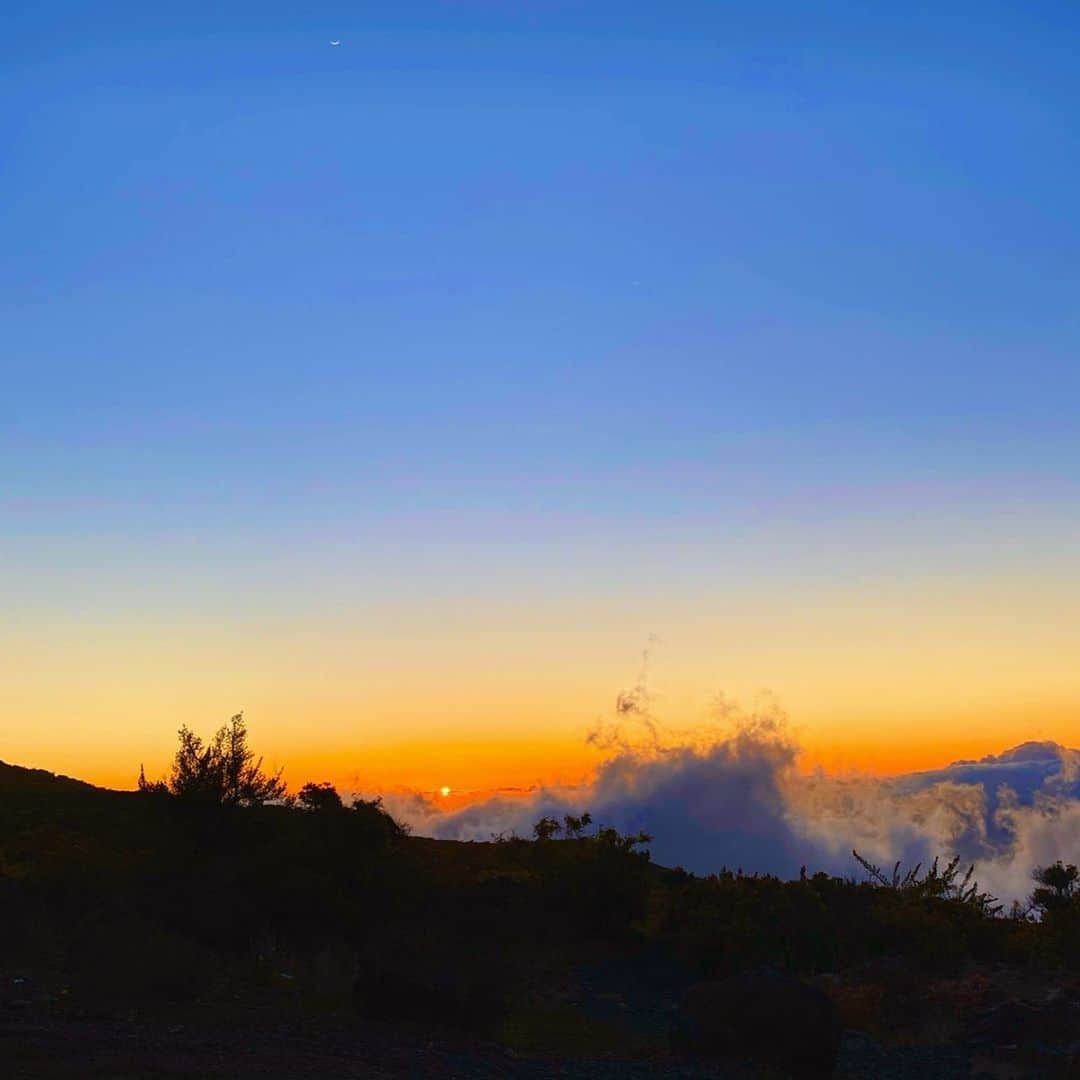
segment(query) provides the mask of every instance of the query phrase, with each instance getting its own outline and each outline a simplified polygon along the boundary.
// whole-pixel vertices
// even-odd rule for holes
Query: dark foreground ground
[[[250,1014],[229,1019],[188,1015],[181,1020],[62,1019],[26,1010],[6,1010],[0,1020],[0,1059],[3,1074],[13,1080],[55,1080],[84,1077],[88,1080],[281,1080],[372,1080],[478,1078],[579,1078],[583,1080],[619,1080],[623,1078],[742,1078],[763,1074],[752,1069],[668,1060],[563,1060],[545,1057],[526,1059],[499,1045],[439,1037],[412,1030],[326,1018],[313,1022],[281,1021],[270,1015]],[[960,1078],[975,1075],[963,1055],[938,1048],[884,1049],[867,1036],[852,1032],[846,1036],[836,1077],[875,1077],[902,1080]],[[993,1076],[1024,1075],[1002,1070]]]
[[[0,1076],[12,1080],[295,1080],[372,1080],[478,1078],[614,1080],[641,1078],[780,1078],[789,1074],[760,1065],[698,1061],[675,1058],[655,1035],[656,1017],[637,1013],[633,1001],[604,989],[580,994],[573,1010],[586,1030],[607,1029],[608,1037],[591,1045],[555,1026],[534,1025],[531,1034],[509,1028],[497,1042],[400,1023],[378,1023],[347,1010],[300,1012],[293,1003],[274,1000],[142,1007],[137,1003],[100,1007],[62,1000],[25,979],[6,976],[0,1001]],[[934,1009],[921,1008],[917,1024],[900,1035],[847,1028],[834,1076],[839,1080],[1010,1080],[1014,1078],[1069,1080],[1080,1076],[1080,1024],[1070,1037],[1070,1020],[1080,1005],[1065,1006],[1060,989],[1050,991],[1049,1004],[1034,1005],[1047,986],[1002,970],[986,989],[990,1007],[977,1011],[966,1030],[934,1031]],[[1056,1039],[1040,1038],[1051,1019],[1058,1027]],[[776,1038],[784,1038],[785,1017],[778,1017]],[[1028,1030],[1016,1030],[1018,1009]]]

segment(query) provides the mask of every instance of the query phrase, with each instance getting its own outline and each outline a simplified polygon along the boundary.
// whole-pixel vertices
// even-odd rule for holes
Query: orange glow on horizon
[[[308,780],[328,780],[343,792],[425,792],[450,809],[501,790],[510,796],[545,786],[574,786],[587,783],[610,753],[586,743],[581,733],[555,731],[547,737],[489,738],[448,736],[315,751],[292,739],[268,744],[257,723],[251,723],[254,748],[264,752],[268,768],[284,763],[286,779],[293,791]],[[1066,706],[1039,709],[1040,723],[1030,725],[1031,709],[1017,708],[948,718],[924,715],[917,723],[881,722],[866,725],[814,723],[793,726],[793,735],[801,747],[799,770],[888,775],[940,768],[960,759],[977,759],[1029,740],[1046,740],[1076,746],[1080,739],[1077,708]],[[136,754],[121,763],[116,752],[91,758],[62,753],[28,760],[5,757],[13,763],[45,768],[104,786],[125,789],[133,788],[140,764]],[[163,743],[160,756],[145,763],[149,777],[166,773],[171,746]]]
[[[1068,661],[1080,647],[1080,629],[1071,614],[1080,595],[1064,568],[1041,566],[1009,578],[889,579],[798,585],[782,581],[707,589],[672,598],[593,594],[481,597],[453,593],[341,611],[252,612],[232,618],[191,615],[144,623],[122,614],[88,628],[78,613],[24,618],[5,642],[0,697],[0,758],[119,788],[133,788],[142,762],[151,778],[165,774],[181,723],[206,736],[242,708],[248,721],[253,749],[295,789],[308,780],[328,780],[344,791],[474,792],[583,782],[605,757],[584,741],[589,731],[612,720],[616,695],[640,678],[642,647],[655,627],[664,633],[645,665],[656,719],[671,730],[708,728],[718,691],[751,709],[761,688],[774,690],[803,752],[800,768],[891,774],[943,766],[959,758],[978,758],[1033,739],[1080,745],[1080,669]]]

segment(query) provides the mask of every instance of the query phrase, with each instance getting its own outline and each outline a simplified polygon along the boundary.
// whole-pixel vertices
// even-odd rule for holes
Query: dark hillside
[[[15,797],[26,798],[41,794],[51,798],[108,797],[119,793],[96,787],[83,781],[52,773],[42,769],[25,768],[0,761],[0,797]]]
[[[137,816],[135,793],[109,790],[41,769],[31,769],[0,762],[0,839],[34,826],[61,825],[94,830],[124,828],[125,818],[131,820]]]

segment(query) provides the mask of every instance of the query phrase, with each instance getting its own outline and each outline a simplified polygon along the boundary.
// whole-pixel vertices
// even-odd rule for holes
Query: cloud
[[[1080,752],[1051,743],[1027,743],[996,755],[894,778],[835,776],[798,772],[799,748],[778,705],[767,698],[749,713],[723,698],[718,702],[713,723],[704,729],[674,732],[657,721],[643,683],[618,698],[613,722],[591,733],[588,740],[611,751],[590,784],[574,788],[540,789],[520,798],[498,796],[446,814],[428,800],[397,801],[391,808],[422,834],[465,840],[486,840],[497,834],[529,835],[540,816],[590,811],[596,823],[653,835],[652,857],[661,864],[707,873],[728,867],[792,877],[803,867],[838,874],[857,873],[852,848],[878,864],[928,862],[937,856],[975,862],[980,883],[1008,903],[1031,892],[1030,869],[1059,858],[1080,863]]]

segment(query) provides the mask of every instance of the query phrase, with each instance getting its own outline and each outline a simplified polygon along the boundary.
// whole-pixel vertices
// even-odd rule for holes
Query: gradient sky
[[[163,769],[181,721],[206,730],[245,708],[256,742],[297,781],[469,787],[575,777],[591,763],[581,739],[634,677],[650,635],[659,710],[679,724],[703,718],[714,694],[777,693],[815,762],[894,771],[997,750],[1026,738],[1080,738],[1080,197],[1080,12],[1075,3],[558,2],[40,3],[5,11],[0,72],[0,758],[129,785],[140,762]]]

